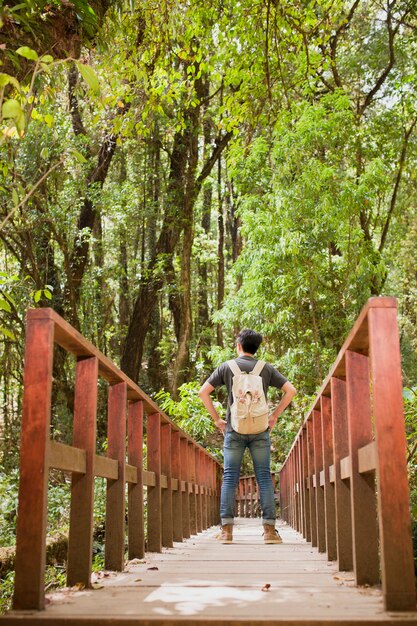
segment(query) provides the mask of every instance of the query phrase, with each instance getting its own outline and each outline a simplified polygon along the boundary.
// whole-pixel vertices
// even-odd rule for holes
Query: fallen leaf
[[[132,565],[145,564],[147,560],[136,558],[133,559],[127,562],[127,567],[131,566]]]
[[[264,591],[265,592],[269,590],[271,586],[269,583],[267,583],[262,587],[261,591]]]
[[[137,579],[135,579],[134,582],[140,582],[143,580],[139,578]]]
[[[92,584],[92,588],[96,590],[99,589],[103,589],[104,587],[105,586],[99,583],[96,582]]]
[[[77,583],[71,587],[71,591],[80,591],[85,589],[85,584],[81,582],[79,582]]]
[[[155,566],[151,567],[146,568],[149,570],[159,570],[159,568]]]

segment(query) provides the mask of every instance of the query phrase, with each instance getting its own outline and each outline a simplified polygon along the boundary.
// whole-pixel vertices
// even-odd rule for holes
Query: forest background
[[[222,360],[233,356],[236,332],[246,325],[264,334],[262,354],[293,382],[299,393],[273,434],[273,468],[278,470],[313,396],[369,296],[390,295],[398,297],[413,519],[417,519],[417,130],[417,9],[413,0],[148,0],[30,0],[10,1],[0,7],[0,383],[1,439],[0,522],[3,547],[14,543],[25,311],[32,306],[51,306],[111,358],[188,432],[217,455],[222,444],[196,393],[202,381]],[[52,435],[70,443],[73,364],[57,352],[53,404]],[[59,473],[51,475],[50,527],[65,530],[68,515],[67,478]],[[99,446],[106,447],[105,387],[103,382],[98,430]]]

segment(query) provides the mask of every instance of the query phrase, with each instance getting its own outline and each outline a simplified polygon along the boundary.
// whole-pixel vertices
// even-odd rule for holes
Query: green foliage
[[[213,454],[220,458],[221,456],[221,451],[215,437],[213,437],[217,430],[211,417],[207,412],[198,395],[200,384],[196,382],[182,384],[179,390],[179,400],[174,400],[168,391],[161,390],[155,395],[155,399],[158,403],[162,410],[166,412],[180,428]],[[220,402],[214,401],[215,406],[220,416],[224,417],[225,413],[224,408]]]

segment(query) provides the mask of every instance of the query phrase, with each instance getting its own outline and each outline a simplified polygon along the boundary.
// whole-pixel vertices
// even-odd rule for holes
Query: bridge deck
[[[235,542],[231,545],[223,545],[214,540],[219,530],[212,528],[159,554],[147,554],[143,561],[128,564],[125,572],[98,580],[99,589],[79,591],[63,591],[50,594],[46,611],[13,613],[0,619],[1,626],[44,623],[69,626],[101,624],[146,626],[166,626],[183,623],[219,625],[257,624],[266,622],[270,624],[300,626],[335,623],[339,625],[358,624],[386,624],[391,622],[417,626],[417,614],[408,613],[391,615],[384,612],[382,596],[380,589],[359,589],[354,586],[352,573],[338,573],[335,563],[330,563],[297,533],[283,522],[278,527],[285,543],[281,545],[263,545],[261,520],[253,519],[239,519],[235,528]],[[268,591],[261,591],[265,584],[271,585]]]

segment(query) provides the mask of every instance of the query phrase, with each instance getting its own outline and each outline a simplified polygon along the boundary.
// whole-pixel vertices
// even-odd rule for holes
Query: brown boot
[[[273,525],[269,524],[265,524],[263,525],[264,531],[264,543],[267,544],[280,544],[282,543],[282,539],[278,532]]]
[[[224,544],[229,544],[233,542],[233,525],[231,524],[226,524],[228,525],[223,525],[221,528],[221,533],[219,537],[219,541]]]

